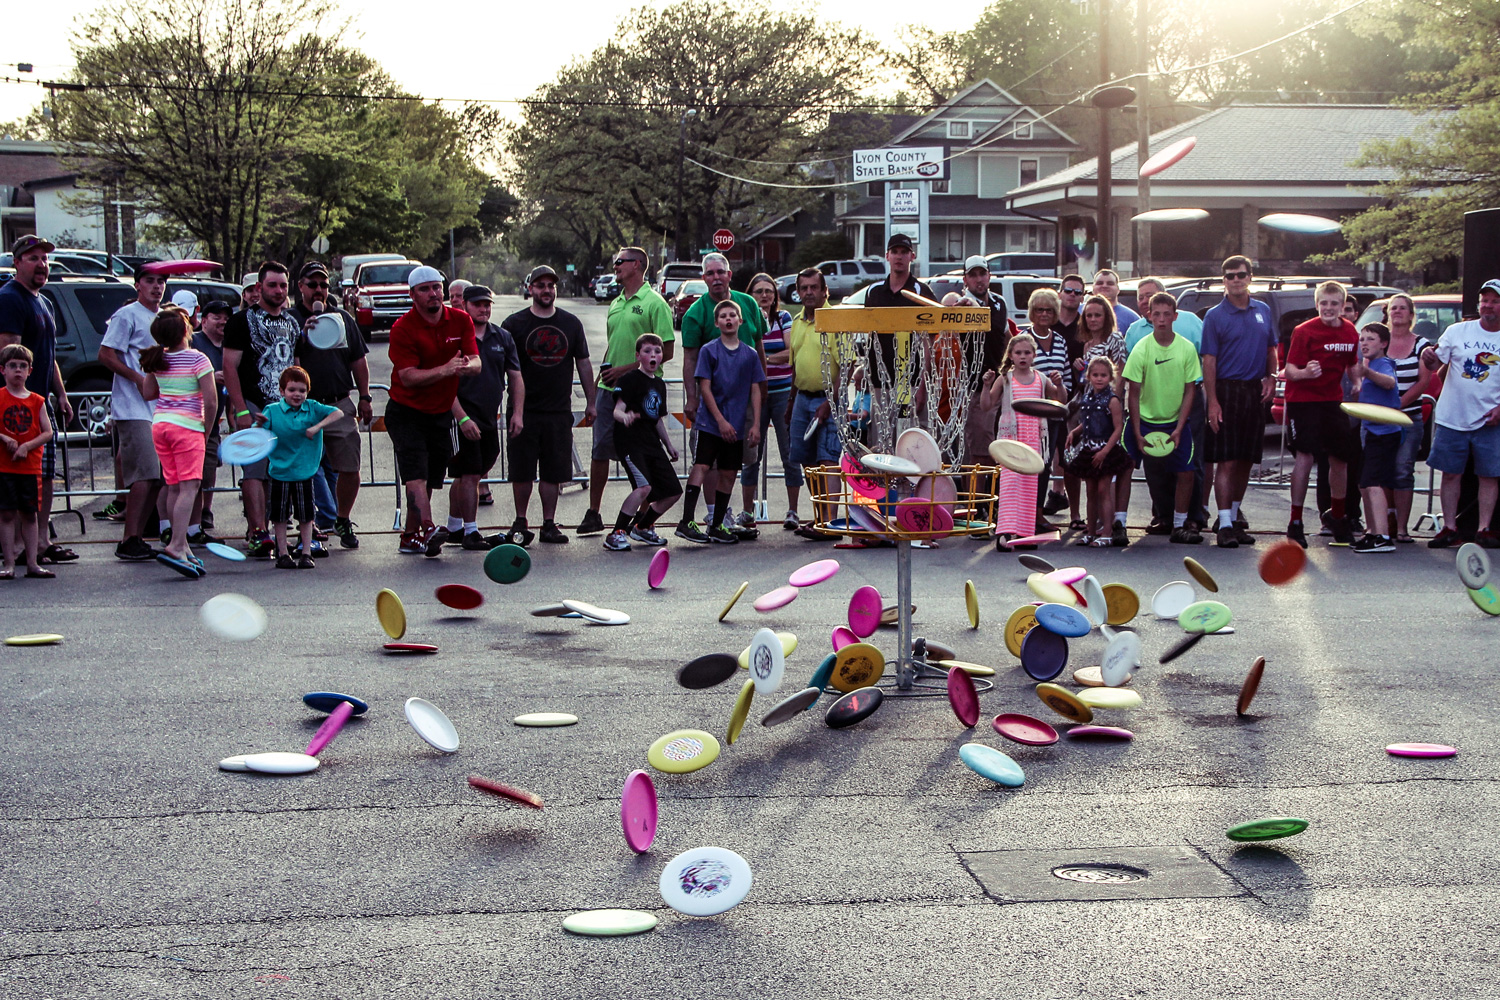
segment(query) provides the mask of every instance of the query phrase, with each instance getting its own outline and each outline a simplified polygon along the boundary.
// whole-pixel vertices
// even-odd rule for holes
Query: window
[[[1019,184],[1023,186],[1035,182],[1039,177],[1038,160],[1034,159],[1021,159],[1019,171]]]
[[[861,261],[860,265],[866,274],[875,277],[884,277],[887,273],[887,265],[882,261]]]
[[[857,264],[853,262],[841,262],[839,266],[840,274],[846,276],[858,276],[859,272]]]
[[[1019,120],[1014,123],[1012,134],[1014,138],[1028,140],[1033,138],[1032,123],[1030,120]]]
[[[935,180],[930,182],[930,192],[934,194],[946,194],[950,192],[950,180]]]
[[[967,139],[971,138],[971,123],[967,121],[949,121],[947,124],[947,134],[949,139]]]
[[[867,185],[867,197],[883,197],[885,193],[885,182],[869,182]]]

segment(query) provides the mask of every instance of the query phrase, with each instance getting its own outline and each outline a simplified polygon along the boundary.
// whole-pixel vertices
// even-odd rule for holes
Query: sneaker
[[[93,518],[100,520],[115,521],[123,521],[125,516],[125,504],[117,500],[113,500],[103,508],[92,513]]]
[[[400,554],[423,554],[426,549],[425,541],[421,537],[420,530],[403,532],[400,537],[400,541],[398,550]]]
[[[1235,530],[1232,526],[1228,527],[1221,526],[1216,533],[1216,546],[1222,548],[1237,548],[1239,544]]]
[[[629,533],[629,539],[653,546],[663,546],[667,544],[666,539],[662,538],[653,528],[642,528],[637,526],[632,528]]]
[[[297,560],[294,560],[290,554],[283,554],[276,557],[275,567],[278,569],[297,569]]]
[[[1361,515],[1355,514],[1348,518],[1350,529],[1354,534],[1359,535],[1369,534],[1373,532],[1368,531],[1363,523]]]
[[[1127,529],[1124,524],[1116,523],[1113,527],[1111,537],[1111,547],[1127,547],[1129,544]]]
[[[1362,537],[1354,542],[1351,547],[1354,552],[1363,554],[1368,553],[1378,553],[1393,552],[1396,548],[1390,541],[1382,536],[1367,533]]]
[[[1428,541],[1428,548],[1438,549],[1451,547],[1462,543],[1462,539],[1458,532],[1452,528],[1444,527],[1438,534]]]
[[[598,533],[604,530],[605,526],[598,511],[590,509],[586,512],[579,525],[576,533],[581,536]]]
[[[518,520],[512,525],[507,534],[508,541],[525,548],[535,539],[536,534],[528,528],[525,522]],[[562,541],[566,542],[566,536],[562,536]]]
[[[1307,541],[1303,522],[1299,521],[1290,521],[1286,530],[1287,538],[1297,543],[1306,550],[1307,547]]]
[[[200,526],[204,531],[212,532],[215,528],[214,518],[211,509],[204,509],[201,513],[200,522]]]
[[[749,510],[739,512],[741,513],[734,518],[734,523],[741,527],[752,528],[756,527],[756,520],[753,514]]]
[[[1323,512],[1320,516],[1320,529],[1317,534],[1320,537],[1328,537],[1334,535],[1333,526],[1333,520],[1329,512]]]
[[[1043,513],[1046,515],[1056,514],[1068,506],[1068,501],[1066,495],[1055,490],[1049,490],[1043,505]]]
[[[816,527],[814,523],[810,522],[801,525],[796,529],[795,534],[807,540],[814,541],[826,541],[837,540],[842,537],[836,533],[822,531]]]
[[[603,547],[611,551],[630,551],[632,547],[626,532],[619,529],[613,529],[603,542]]]
[[[188,535],[187,541],[192,545],[205,545],[211,543],[222,543],[223,539],[210,534],[200,526],[200,531]]]
[[[348,517],[340,517],[335,520],[334,527],[334,532],[338,535],[341,546],[350,549],[355,549],[359,547],[359,539],[354,530],[354,523]]]
[[[567,536],[554,524],[545,524],[541,527],[538,537],[541,542],[551,544],[566,544],[570,541]]]
[[[150,561],[155,559],[157,552],[139,536],[133,536],[118,543],[115,552],[118,558],[128,561]]]
[[[450,534],[445,527],[439,527],[429,522],[423,522],[419,531],[419,536],[424,543],[424,552],[427,557],[436,557],[440,555],[443,544],[448,540]]]
[[[275,554],[274,544],[268,531],[261,529],[250,531],[247,535],[246,555],[251,557],[262,558],[270,558]]]
[[[314,569],[317,565],[310,556],[303,555],[296,560],[295,565],[296,569]]]
[[[1346,547],[1351,546],[1354,541],[1354,532],[1350,520],[1346,518],[1331,519],[1332,539],[1329,546]]]
[[[794,531],[800,527],[800,520],[795,510],[788,510],[783,521],[783,526],[784,530]]]
[[[1167,524],[1158,520],[1154,519],[1148,524],[1145,530],[1146,535],[1168,535],[1172,534],[1173,529]]]
[[[696,521],[688,521],[679,524],[674,533],[677,536],[696,543],[705,544],[710,541],[709,535],[705,533]]]
[[[1491,531],[1485,530],[1476,532],[1475,542],[1485,549],[1495,549],[1500,548],[1500,537]]]
[[[740,541],[752,541],[758,539],[760,535],[759,529],[753,526],[746,527],[736,524],[726,526],[727,530],[732,534]]]
[[[1240,545],[1254,545],[1256,541],[1254,537],[1248,530],[1248,526],[1238,522],[1231,523],[1235,539]]]
[[[461,549],[472,551],[487,551],[492,547],[489,541],[482,536],[478,531],[465,533],[460,544]]]
[[[1198,544],[1202,543],[1202,537],[1197,530],[1188,524],[1184,525],[1173,530],[1170,536],[1171,543],[1188,544]]]
[[[709,528],[705,534],[707,540],[715,543],[726,544],[734,544],[739,541],[739,537],[733,532],[727,529],[722,525],[714,525]]]

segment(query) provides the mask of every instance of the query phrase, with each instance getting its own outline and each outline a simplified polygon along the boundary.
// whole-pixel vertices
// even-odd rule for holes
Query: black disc
[[[825,716],[825,721],[828,726],[836,729],[850,727],[866,719],[878,709],[883,702],[884,696],[882,691],[875,687],[865,687],[845,694],[832,704]]]
[[[1188,632],[1179,641],[1160,655],[1158,664],[1164,664],[1168,663],[1186,652],[1204,638],[1205,632]]]
[[[676,675],[678,683],[685,688],[694,689],[706,689],[722,683],[734,675],[738,669],[738,661],[735,656],[725,653],[710,653],[696,658],[679,668]]]

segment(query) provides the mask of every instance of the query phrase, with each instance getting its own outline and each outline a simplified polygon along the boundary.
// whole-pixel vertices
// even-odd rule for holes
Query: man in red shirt
[[[414,308],[395,322],[390,335],[388,354],[393,369],[389,399],[384,419],[392,441],[399,476],[405,483],[407,502],[406,526],[400,538],[400,553],[438,556],[449,532],[434,525],[431,514],[431,490],[440,488],[455,447],[452,411],[460,377],[479,373],[480,365],[473,323],[467,313],[445,305],[442,274],[433,267],[423,266],[413,269],[408,279]]]
[[[1291,486],[1291,514],[1286,536],[1307,548],[1302,509],[1312,466],[1322,456],[1328,459],[1331,496],[1330,527],[1333,533],[1332,545],[1349,546],[1353,540],[1352,529],[1346,517],[1347,463],[1360,447],[1340,406],[1343,400],[1341,380],[1346,370],[1358,360],[1358,334],[1354,325],[1342,316],[1347,292],[1337,280],[1319,284],[1316,294],[1318,316],[1294,328],[1285,360],[1285,408],[1291,446],[1296,456]]]

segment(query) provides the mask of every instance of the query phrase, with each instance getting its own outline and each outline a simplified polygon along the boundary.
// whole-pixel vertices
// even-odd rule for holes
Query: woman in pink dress
[[[986,372],[983,378],[985,389],[984,406],[999,410],[997,438],[1017,440],[1038,451],[1046,461],[1042,419],[1014,412],[1012,400],[1053,398],[1061,402],[1062,390],[1032,367],[1037,352],[1035,341],[1029,334],[1022,333],[1012,337],[1007,347],[1006,358],[999,373]],[[1025,475],[1003,468],[999,472],[998,507],[996,528],[997,548],[1009,551],[1009,540],[1034,534],[1042,515],[1038,499],[1038,484],[1036,475]],[[1016,548],[1036,548],[1033,544]]]

